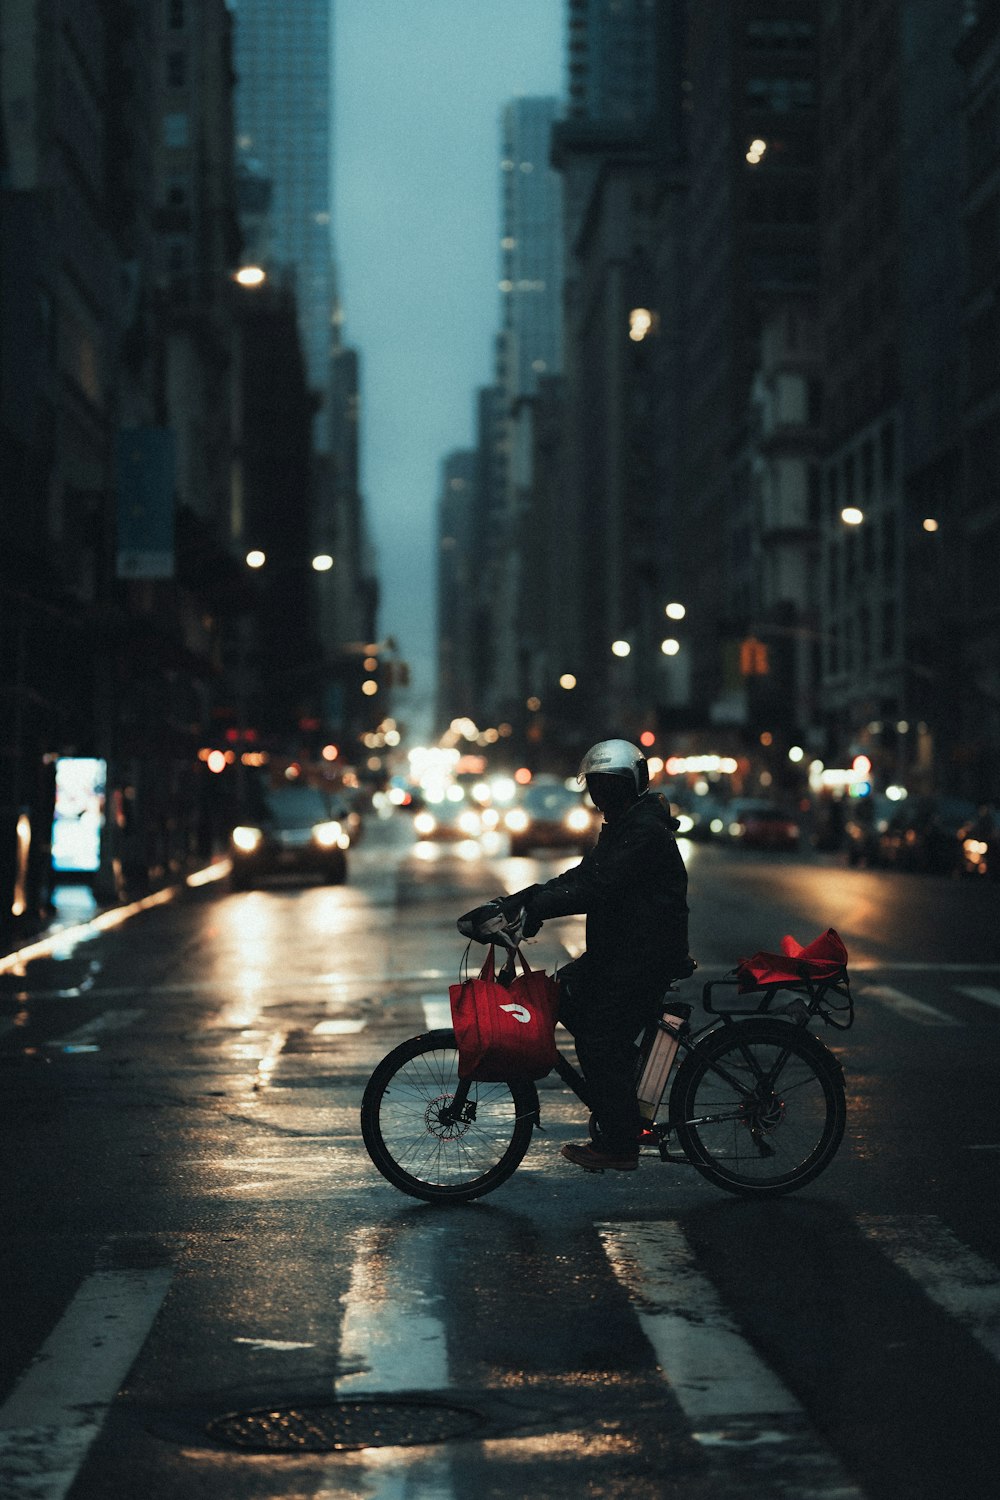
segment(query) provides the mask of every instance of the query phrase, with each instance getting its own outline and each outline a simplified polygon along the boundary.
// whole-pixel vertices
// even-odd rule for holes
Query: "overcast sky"
[[[442,457],[474,442],[474,391],[493,379],[493,343],[499,320],[499,114],[504,103],[518,95],[563,95],[565,0],[334,0],[334,233],[347,340],[362,357],[362,480],[376,548],[382,592],[380,623],[414,667],[415,696],[432,692],[434,665],[435,517]]]

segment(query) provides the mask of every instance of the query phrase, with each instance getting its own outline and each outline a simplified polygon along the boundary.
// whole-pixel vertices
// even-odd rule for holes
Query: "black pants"
[[[586,954],[560,970],[560,999],[559,1020],[574,1037],[578,1059],[592,1097],[592,1108],[598,1122],[604,1145],[611,1151],[632,1154],[637,1150],[637,1137],[641,1123],[635,1092],[636,1037],[659,1014],[659,1002],[665,983],[631,986],[601,973],[589,962]]]

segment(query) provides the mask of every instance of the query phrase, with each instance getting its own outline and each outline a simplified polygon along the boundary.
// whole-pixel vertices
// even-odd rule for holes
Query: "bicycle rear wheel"
[[[472,1083],[467,1103],[456,1120],[447,1115],[459,1082],[457,1049],[453,1030],[443,1029],[410,1039],[389,1053],[375,1069],[364,1092],[361,1110],[362,1135],[369,1155],[381,1174],[402,1192],[429,1202],[466,1202],[490,1192],[512,1175],[528,1150],[537,1110],[537,1094],[532,1084],[524,1082]]]
[[[845,1128],[846,1106],[842,1071],[838,1060],[810,1033],[787,1022],[763,1019],[736,1023],[712,1034],[687,1055],[670,1094],[669,1118],[686,1157],[709,1181],[733,1193],[750,1197],[778,1196],[804,1186],[825,1169],[838,1149]]]

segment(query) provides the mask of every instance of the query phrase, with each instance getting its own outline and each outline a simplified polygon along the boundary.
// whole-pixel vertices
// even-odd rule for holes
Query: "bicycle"
[[[711,1020],[691,1030],[692,1005],[672,999],[678,992],[672,977],[661,1001],[660,1014],[637,1041],[636,1089],[647,1083],[640,1107],[647,1115],[640,1137],[640,1154],[669,1163],[687,1162],[717,1187],[747,1198],[771,1198],[797,1190],[815,1179],[833,1161],[847,1123],[845,1091],[841,1062],[807,1027],[815,1018],[842,1031],[853,1025],[854,1011],[846,962],[838,972],[817,978],[803,962],[794,981],[767,982],[748,992],[737,968],[724,978],[703,984],[702,1003]],[[541,1128],[541,1108],[536,1084],[520,1079],[490,1084],[459,1078],[455,1032],[443,1027],[412,1038],[389,1052],[373,1070],[362,1099],[361,1124],[364,1144],[377,1170],[400,1191],[427,1202],[469,1202],[494,1190],[511,1177],[527,1153],[535,1127]],[[562,1051],[557,1051],[556,1074],[588,1109],[591,1105],[585,1080]],[[503,943],[511,954],[503,974],[511,975],[521,929],[513,922],[478,939]],[[734,985],[751,1005],[716,1008],[712,991]],[[667,1045],[650,1095],[650,1054],[659,1035]],[[657,1119],[663,1096],[667,1097],[666,1120]],[[794,997],[778,1007],[775,1002],[784,990]],[[590,1136],[599,1142],[599,1129],[591,1117]]]

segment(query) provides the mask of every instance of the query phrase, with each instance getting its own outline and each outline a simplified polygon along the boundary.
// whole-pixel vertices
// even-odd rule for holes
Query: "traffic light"
[[[765,676],[769,674],[769,658],[767,645],[751,635],[740,642],[740,672],[744,677],[755,676]]]

